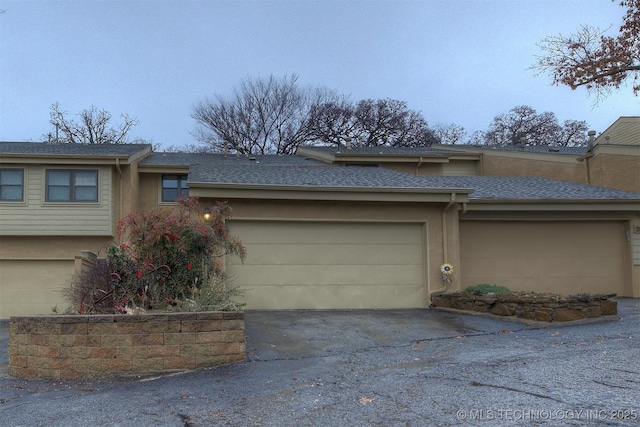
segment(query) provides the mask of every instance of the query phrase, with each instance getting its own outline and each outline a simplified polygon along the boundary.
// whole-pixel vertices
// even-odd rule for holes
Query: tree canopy
[[[514,145],[523,142],[529,145],[572,146],[583,146],[587,144],[587,138],[588,124],[584,121],[566,120],[561,125],[553,112],[537,113],[534,109],[528,106],[516,106],[507,113],[495,116],[487,131],[474,133],[471,138],[470,143],[483,145],[500,146]]]
[[[584,87],[597,96],[596,100],[605,96],[613,89],[617,89],[629,78],[633,78],[632,89],[635,95],[640,94],[640,82],[638,78],[640,71],[640,0],[620,0],[619,5],[627,9],[616,36],[607,35],[607,31],[596,27],[584,25],[575,33],[568,36],[560,35],[547,37],[537,45],[546,53],[539,57],[532,68],[539,73],[550,72],[554,85],[566,85],[573,89]]]
[[[377,146],[428,146],[439,140],[420,113],[409,109],[405,102],[391,99],[367,99],[354,103],[347,97],[323,88],[299,87],[297,75],[276,78],[272,75],[267,79],[245,79],[234,90],[233,96],[229,99],[220,96],[199,103],[195,108],[192,116],[201,126],[196,135],[198,140],[219,152],[233,151],[245,154],[292,154],[298,146],[307,144]]]
[[[79,122],[69,119],[67,113],[61,110],[58,103],[54,103],[51,107],[50,116],[50,122],[56,129],[55,134],[44,135],[46,139],[62,143],[72,143],[105,144],[110,143],[117,144],[130,142],[127,138],[130,130],[139,123],[137,119],[131,117],[126,114],[122,114],[123,123],[119,124],[114,127],[110,127],[112,115],[108,111],[99,109],[93,106],[78,113],[80,120]]]

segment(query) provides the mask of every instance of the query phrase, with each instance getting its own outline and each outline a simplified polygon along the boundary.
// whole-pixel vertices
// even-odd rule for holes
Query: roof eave
[[[627,211],[636,212],[640,211],[640,199],[471,199],[465,209],[472,211],[495,210],[530,211],[566,211],[587,210],[610,211]]]
[[[288,185],[234,184],[208,183],[189,182],[190,194],[194,196],[203,197],[238,199],[238,198],[308,200],[392,201],[397,202],[438,202],[447,203],[453,200],[460,203],[465,203],[469,201],[468,195],[474,190],[467,188],[414,188],[392,187],[339,187]]]

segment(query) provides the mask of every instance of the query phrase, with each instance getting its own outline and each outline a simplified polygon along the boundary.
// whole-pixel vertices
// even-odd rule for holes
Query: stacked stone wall
[[[246,344],[243,312],[199,312],[195,313],[168,313],[133,315],[52,316],[19,316],[10,318],[9,332],[9,375],[20,378],[41,379],[68,379],[145,374],[186,370],[224,365],[245,360]]]
[[[432,295],[432,307],[445,308],[484,313],[488,313],[503,316],[513,316],[524,319],[549,322],[554,321],[569,321],[617,314],[617,302],[608,299],[614,295],[594,295],[570,297],[563,297],[554,295],[522,294],[517,293],[501,295],[477,295],[465,292],[456,292],[456,293]]]

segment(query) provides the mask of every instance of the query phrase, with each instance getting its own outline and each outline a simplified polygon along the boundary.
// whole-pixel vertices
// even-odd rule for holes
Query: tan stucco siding
[[[82,167],[82,169],[98,169],[98,203],[77,203],[46,202],[46,169],[65,169],[69,167],[55,166],[24,166],[25,174],[25,201],[20,203],[0,203],[0,235],[23,235],[27,236],[56,235],[113,235],[114,230],[113,211],[113,182],[111,168],[107,167]]]
[[[448,176],[474,176],[479,175],[479,162],[476,160],[453,160],[443,165],[443,175]]]
[[[605,154],[599,154],[589,160],[589,168],[590,184],[594,185],[640,193],[640,156]]]
[[[486,176],[537,176],[551,179],[555,179],[580,183],[586,183],[587,179],[585,166],[572,157],[563,160],[562,162],[558,161],[545,160],[541,158],[521,158],[505,157],[495,154],[484,154],[482,161],[482,174]]]
[[[443,175],[443,163],[417,163],[419,162],[411,163],[396,163],[386,162],[379,165],[382,167],[399,172],[406,173],[413,175],[430,176],[439,176]]]
[[[617,221],[588,221],[574,222],[570,221],[530,222],[464,221],[460,223],[462,270],[462,287],[485,283],[505,286],[512,290],[546,292],[567,294],[584,293],[615,293],[621,296],[632,296],[630,266],[625,264],[625,252],[624,223]]]
[[[74,270],[74,260],[0,260],[0,319],[5,319],[16,315],[39,314],[53,314],[52,308],[57,306],[60,311],[64,311],[68,305],[63,297],[62,290],[69,285]]]

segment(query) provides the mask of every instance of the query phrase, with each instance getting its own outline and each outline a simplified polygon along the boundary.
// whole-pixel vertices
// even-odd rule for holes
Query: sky
[[[546,35],[571,34],[584,24],[617,30],[625,10],[610,0],[388,0],[295,1],[133,0],[48,0],[0,0],[0,72],[0,141],[40,141],[53,130],[48,116],[54,102],[75,121],[79,112],[92,106],[111,112],[113,124],[122,123],[121,114],[129,114],[140,122],[129,134],[165,148],[196,144],[197,123],[191,116],[197,103],[216,96],[229,97],[242,80],[297,74],[301,85],[330,88],[355,100],[389,98],[405,101],[409,109],[421,112],[430,126],[456,124],[464,127],[468,135],[478,130],[487,130],[494,117],[522,104],[541,112],[553,112],[561,122],[568,119],[584,120],[600,134],[620,116],[640,115],[640,98],[635,96],[628,84],[598,104],[582,89],[552,86],[549,75],[536,75],[530,68],[542,52],[537,45]]]

